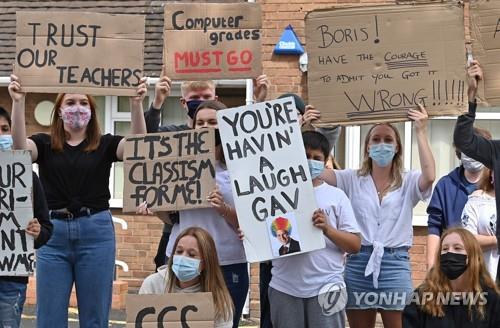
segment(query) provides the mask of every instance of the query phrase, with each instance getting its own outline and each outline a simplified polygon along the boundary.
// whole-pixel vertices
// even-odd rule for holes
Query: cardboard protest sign
[[[169,211],[196,208],[204,208],[212,206],[206,199],[208,195],[215,188],[215,136],[214,129],[200,129],[174,132],[127,136],[124,151],[124,178],[123,211],[128,212],[135,212],[138,205],[145,201],[149,202],[147,207],[154,210]]]
[[[186,327],[197,328],[205,328],[214,327],[215,315],[212,293],[169,293],[161,295],[127,295],[126,314],[127,312],[127,328],[134,328],[138,327],[149,328],[163,327],[182,328]]]
[[[15,73],[20,79],[23,91],[30,92],[56,93],[60,92],[102,95],[133,96],[137,93],[135,89],[143,73],[145,17],[138,15],[117,15],[82,12],[31,12],[17,12]]]
[[[240,225],[245,235],[244,246],[248,262],[262,261],[293,253],[297,254],[325,247],[325,243],[322,232],[312,225],[312,214],[317,208],[300,129],[297,120],[297,112],[292,96],[268,102],[219,111],[217,117],[226,163],[230,174],[232,191]],[[280,247],[292,240],[296,241],[287,249]]]
[[[232,79],[256,77],[262,73],[261,54],[261,38],[262,18],[260,4],[248,3],[167,3],[165,7],[164,26],[164,59],[168,77],[177,80]]]
[[[2,151],[0,154],[0,276],[26,276],[33,272],[35,257],[33,239],[25,230],[29,221],[33,218],[32,197],[32,180],[33,182],[31,155],[29,151]]]
[[[426,107],[430,116],[457,115],[465,111],[467,105],[463,16],[463,9],[455,5],[430,5],[407,6],[403,5],[362,7],[330,10],[321,10],[310,12],[306,18],[306,42],[309,56],[308,85],[309,102],[321,110],[322,116],[321,123],[337,123],[347,125],[407,120],[407,110],[421,103]]]
[[[479,61],[484,73],[484,80],[483,78],[484,87],[479,88],[480,98],[484,100],[491,106],[500,106],[500,12],[500,1],[473,1],[470,6],[472,49],[473,57]]]

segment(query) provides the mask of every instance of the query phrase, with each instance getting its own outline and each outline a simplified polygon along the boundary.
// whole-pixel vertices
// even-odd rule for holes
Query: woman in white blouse
[[[479,189],[472,193],[469,197],[463,211],[461,220],[463,227],[473,233],[480,245],[482,250],[486,266],[493,280],[496,280],[499,257],[497,250],[496,225],[497,217],[493,172],[489,169],[484,169],[482,178],[479,182]]]
[[[358,254],[349,255],[346,264],[345,277],[348,293],[348,302],[346,309],[350,327],[355,328],[375,327],[376,313],[380,309],[384,327],[402,327],[402,311],[413,290],[408,250],[412,243],[413,230],[412,225],[413,208],[420,201],[430,196],[435,175],[435,163],[426,133],[428,116],[424,106],[408,110],[408,118],[414,122],[420,160],[421,171],[403,171],[403,151],[400,135],[396,128],[390,124],[385,123],[374,125],[367,134],[365,141],[363,164],[359,170],[346,169],[324,172],[323,177],[327,182],[344,190],[351,202],[362,235],[362,247]]]

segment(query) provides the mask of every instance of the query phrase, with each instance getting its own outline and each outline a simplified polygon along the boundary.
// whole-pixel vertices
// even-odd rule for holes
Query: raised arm
[[[253,80],[254,90],[254,94],[255,102],[262,102],[266,100],[269,87],[270,83],[268,79],[267,75],[260,75],[260,76]]]
[[[477,104],[476,103],[476,98],[478,86],[478,82],[483,79],[483,73],[478,61],[473,61],[467,72],[468,82],[469,112],[458,117],[455,127],[454,134],[454,144],[459,150],[468,156],[482,163],[491,169],[493,165],[492,159],[494,150],[494,142],[474,133],[473,128]]]
[[[427,136],[428,115],[426,110],[423,106],[419,104],[417,109],[410,109],[408,112],[408,117],[413,120],[416,133],[417,142],[419,154],[420,163],[422,174],[419,179],[418,183],[420,192],[423,192],[431,188],[436,176],[435,171],[435,162]]]
[[[158,128],[160,123],[160,111],[163,104],[166,99],[170,93],[171,87],[171,81],[166,75],[164,66],[162,66],[162,70],[161,75],[159,80],[155,86],[155,96],[153,101],[149,109],[144,114],[145,119],[146,123],[147,133],[153,133],[158,132]]]
[[[146,79],[148,78],[142,77],[136,91],[137,95],[130,98],[131,121],[131,125],[130,134],[146,134],[146,126],[143,113],[143,107],[142,103],[147,92]],[[123,154],[124,150],[125,138],[123,138],[120,142],[117,148],[116,154],[118,159],[123,161]]]
[[[31,140],[26,137],[25,108],[25,93],[21,91],[21,85],[17,76],[11,75],[10,77],[11,81],[8,88],[12,101],[12,111],[11,116],[12,122],[11,131],[12,129],[13,149],[24,149],[31,151],[32,162],[36,161],[38,154],[36,144]]]

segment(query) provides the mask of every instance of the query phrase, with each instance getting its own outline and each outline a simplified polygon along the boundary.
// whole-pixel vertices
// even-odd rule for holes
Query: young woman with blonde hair
[[[190,293],[201,292],[212,292],[215,311],[216,328],[229,328],[233,326],[233,304],[228,290],[226,286],[222,272],[219,266],[216,247],[213,239],[207,231],[198,227],[191,227],[181,232],[177,237],[173,246],[174,251],[172,256],[168,259],[168,264],[159,268],[158,272],[147,277],[144,281],[138,294]]]
[[[440,251],[436,254],[433,268],[429,272],[422,285],[417,288],[411,302],[405,309],[403,315],[403,326],[409,328],[416,327],[423,328],[444,327],[467,328],[489,328],[500,327],[500,301],[499,292],[485,265],[481,249],[473,234],[462,228],[452,228],[444,232],[441,238],[439,247]]]
[[[401,312],[404,308],[406,299],[412,295],[413,289],[408,251],[412,244],[413,229],[412,225],[413,209],[418,202],[429,197],[435,177],[435,164],[427,136],[427,111],[420,105],[418,109],[408,109],[408,118],[413,121],[420,159],[421,172],[415,170],[403,171],[403,147],[399,133],[393,125],[387,123],[377,124],[371,127],[365,139],[363,164],[359,170],[325,170],[322,176],[327,182],[342,189],[350,199],[362,237],[361,250],[358,254],[352,254],[347,257],[345,273],[345,278],[348,294],[346,310],[350,328],[367,328],[375,326],[376,312],[380,311],[384,325],[393,328],[401,327]],[[392,295],[389,300],[385,295]]]

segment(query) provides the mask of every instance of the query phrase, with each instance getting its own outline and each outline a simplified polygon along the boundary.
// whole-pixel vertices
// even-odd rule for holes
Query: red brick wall
[[[134,291],[139,288],[144,278],[155,271],[154,259],[163,228],[163,224],[157,217],[128,215],[123,214],[118,210],[112,210],[113,216],[121,218],[127,222],[128,226],[128,230],[123,230],[120,224],[115,224],[116,242],[116,259],[126,262],[129,267],[129,271],[125,272],[119,267],[117,271],[117,278],[129,282],[129,291]]]
[[[304,26],[304,17],[307,12],[316,9],[337,6],[342,6],[384,4],[393,4],[397,1],[381,0],[288,0],[265,0],[256,2],[262,3],[263,19],[263,65],[264,73],[268,75],[272,84],[270,91],[269,98],[273,98],[284,92],[294,92],[307,99],[306,75],[298,69],[298,56],[277,56],[272,54],[273,49],[284,29],[288,24],[292,25],[303,45],[305,41]],[[117,259],[124,261],[129,265],[129,272],[117,269],[117,278],[129,282],[129,292],[136,291],[145,277],[154,271],[153,261],[162,230],[162,224],[157,218],[121,214],[120,210],[114,210],[113,215],[127,221],[129,229],[123,230],[120,225],[116,225],[116,235]],[[426,270],[426,227],[414,227],[414,245],[410,252],[414,284],[417,285],[424,278]],[[44,99],[54,99],[54,95],[30,94],[27,100],[27,126],[28,134],[48,130],[36,123],[34,119],[33,110],[37,103]],[[251,318],[259,318],[258,264],[251,264],[250,313]],[[5,87],[0,89],[0,105],[10,110],[10,98]]]

